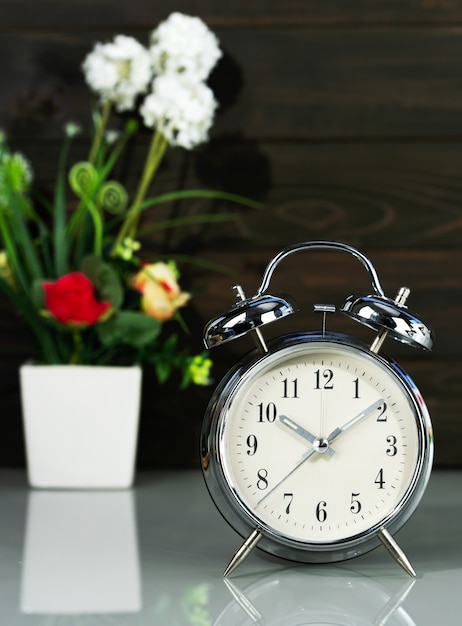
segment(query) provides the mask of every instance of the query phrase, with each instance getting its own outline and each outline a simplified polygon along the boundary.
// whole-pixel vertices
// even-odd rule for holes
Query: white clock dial
[[[422,455],[422,429],[419,421],[417,404],[402,381],[384,360],[363,349],[334,341],[316,340],[286,347],[258,361],[238,382],[222,410],[222,418],[218,433],[218,459],[231,493],[255,525],[276,536],[321,547],[350,540],[370,530],[377,530],[401,507],[415,487]]]

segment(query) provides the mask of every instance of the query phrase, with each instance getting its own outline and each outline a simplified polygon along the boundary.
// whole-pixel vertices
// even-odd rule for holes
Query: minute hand
[[[353,427],[361,421],[369,416],[382,406],[383,406],[385,400],[380,399],[365,409],[357,415],[351,419],[342,426],[335,429],[327,436],[327,440],[329,444],[337,438],[342,434],[347,431]]]

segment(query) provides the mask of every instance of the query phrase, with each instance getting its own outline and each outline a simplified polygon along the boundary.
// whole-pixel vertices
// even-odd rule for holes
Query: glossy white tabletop
[[[279,560],[256,549],[226,582],[221,573],[241,541],[213,507],[199,471],[161,473],[139,473],[134,490],[103,492],[29,490],[22,472],[0,472],[0,626],[110,626],[270,626],[386,626],[460,626],[462,622],[462,472],[434,472],[421,506],[396,537],[417,571],[417,579],[411,579],[382,548],[354,560],[334,565],[302,565]]]

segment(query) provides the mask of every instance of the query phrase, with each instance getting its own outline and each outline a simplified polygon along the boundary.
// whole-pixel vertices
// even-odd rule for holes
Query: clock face
[[[239,376],[220,412],[216,433],[217,463],[236,510],[243,510],[251,526],[261,528],[268,536],[298,545],[308,545],[318,552],[366,536],[384,525],[407,505],[428,460],[425,407],[417,391],[411,391],[408,383],[387,360],[372,353],[367,349],[334,340],[317,339],[286,346],[262,358]]]

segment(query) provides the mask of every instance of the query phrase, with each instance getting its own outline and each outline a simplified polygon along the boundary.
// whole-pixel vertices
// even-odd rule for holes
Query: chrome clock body
[[[372,353],[368,347],[350,337],[336,334],[296,333],[269,342],[267,354],[251,353],[228,373],[214,393],[205,419],[202,440],[202,464],[207,487],[218,508],[237,532],[245,538],[257,527],[261,535],[258,547],[277,556],[304,562],[329,562],[355,557],[379,545],[378,530],[387,529],[392,535],[407,521],[421,499],[431,471],[433,452],[430,419],[421,395],[409,376],[389,357]]]
[[[414,348],[430,350],[433,344],[432,331],[405,306],[411,290],[402,286],[393,300],[385,295],[373,264],[364,254],[348,245],[336,242],[316,241],[297,243],[279,252],[268,264],[256,295],[247,299],[241,286],[234,286],[238,299],[232,309],[208,322],[203,337],[207,349],[249,334],[258,347],[234,366],[216,388],[204,418],[201,439],[202,468],[207,487],[219,511],[244,540],[224,572],[228,576],[247,556],[256,545],[273,555],[304,562],[329,562],[356,557],[382,544],[409,575],[415,576],[414,569],[393,536],[409,518],[420,501],[429,478],[433,457],[432,425],[424,400],[408,374],[391,358],[379,353],[387,336]],[[323,314],[322,332],[297,332],[265,342],[263,327],[297,311],[297,304],[290,295],[268,293],[271,278],[279,263],[291,254],[315,249],[349,254],[362,263],[370,279],[373,294],[348,296],[339,311],[377,333],[369,346],[350,336],[326,332],[326,317],[338,308],[331,304],[314,304],[314,310]]]

